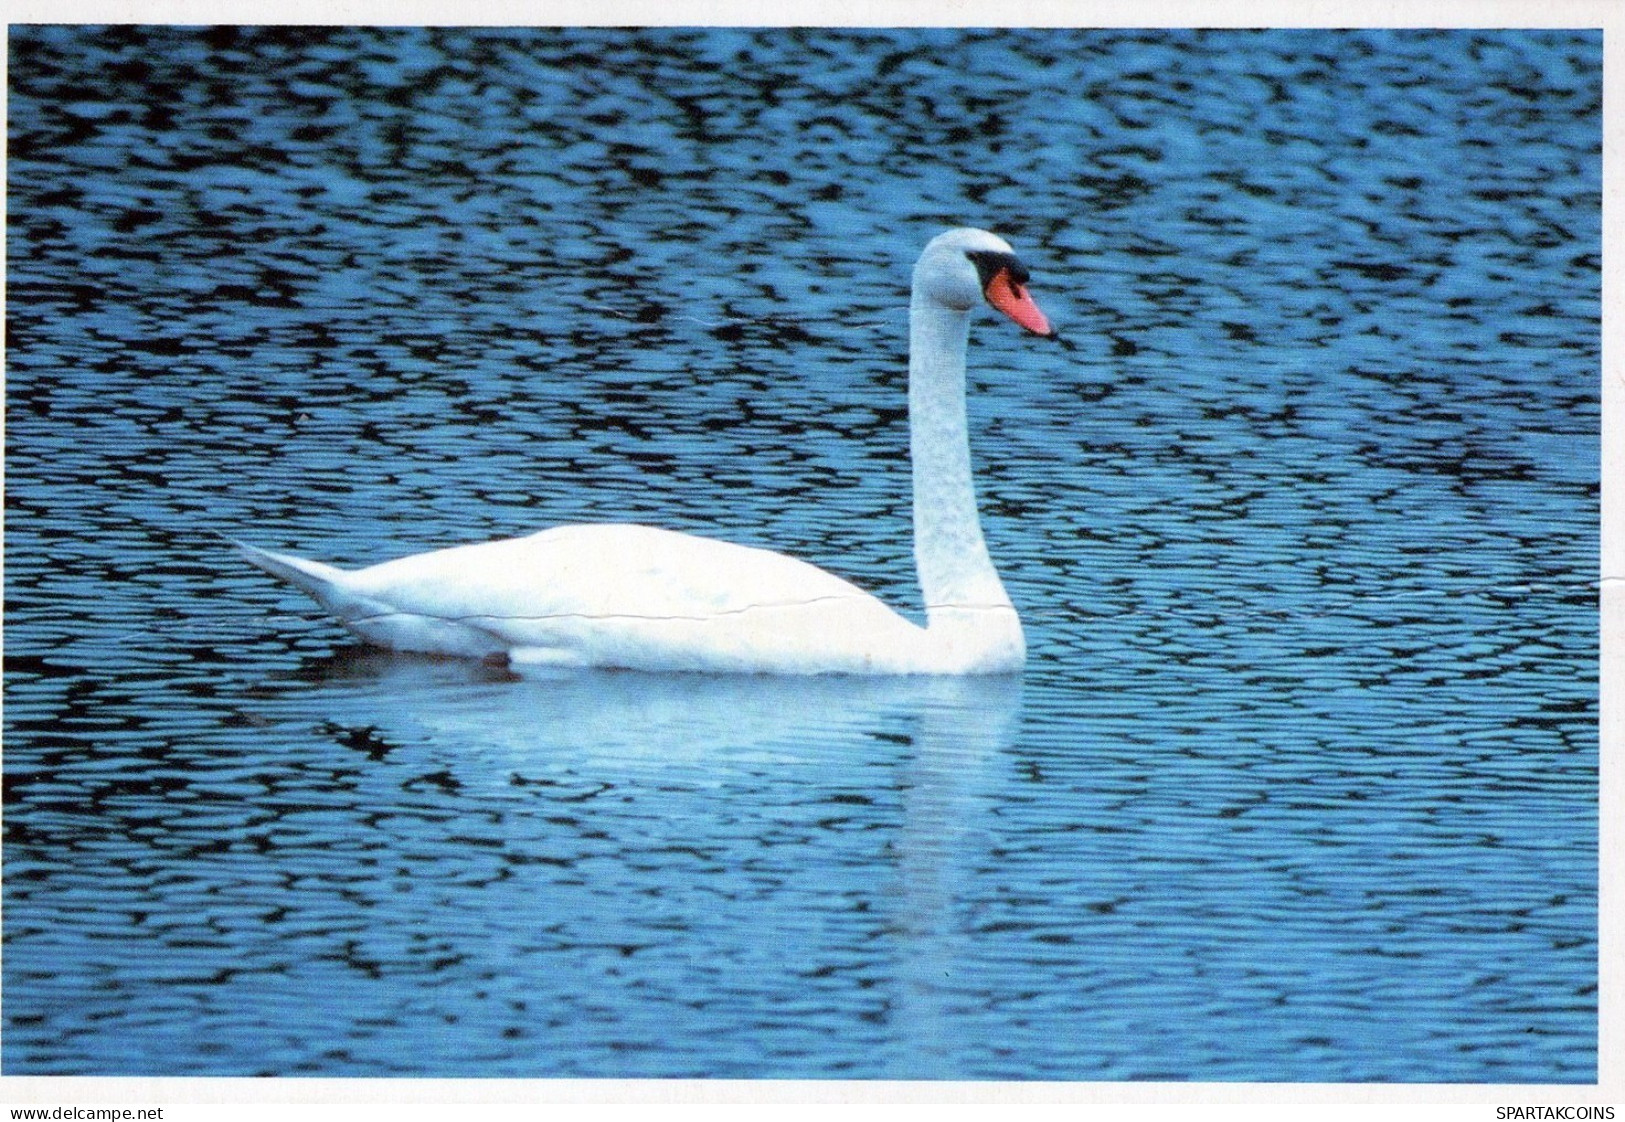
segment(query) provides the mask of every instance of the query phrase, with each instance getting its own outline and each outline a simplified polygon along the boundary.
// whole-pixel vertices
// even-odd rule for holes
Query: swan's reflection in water
[[[306,663],[296,677],[335,687],[333,699],[346,701],[352,717],[375,717],[402,732],[432,733],[450,745],[513,752],[513,761],[559,759],[692,764],[753,758],[840,763],[854,743],[890,734],[900,720],[914,719],[917,727],[909,736],[920,755],[984,755],[1009,742],[1022,697],[1020,676],[804,676],[667,674],[603,671],[518,676],[497,665],[450,659],[419,658],[358,648]]]
[[[796,678],[588,672],[547,679],[516,679],[493,667],[357,652],[305,666],[294,688],[273,691],[284,717],[311,725],[316,704],[324,721],[391,754],[419,756],[454,779],[435,792],[467,816],[498,808],[503,839],[521,847],[544,843],[563,803],[609,840],[587,861],[572,863],[528,898],[536,923],[572,929],[561,941],[580,943],[611,927],[625,944],[657,944],[686,963],[704,961],[700,976],[721,993],[694,993],[693,973],[681,984],[695,1000],[728,1003],[728,989],[795,995],[815,1009],[820,1031],[842,1031],[842,1016],[879,1019],[887,1068],[904,1074],[951,1073],[966,1001],[976,1001],[962,955],[975,910],[964,891],[988,860],[989,809],[1000,796],[1022,706],[1019,677]],[[660,895],[666,910],[659,916],[601,902],[604,893]],[[863,976],[844,1015],[823,1006],[843,969]],[[513,908],[514,892],[488,896],[490,907]],[[521,988],[537,974],[521,966],[510,981]],[[704,861],[670,859],[684,848]],[[769,987],[762,972],[784,975]]]

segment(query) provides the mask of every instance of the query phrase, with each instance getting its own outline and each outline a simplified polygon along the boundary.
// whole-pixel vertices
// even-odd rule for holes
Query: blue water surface
[[[216,29],[12,27],[9,48],[4,816],[5,1074],[781,1077],[1590,1083],[1596,1078],[1600,31],[1444,31]],[[236,558],[220,532],[348,565],[575,521],[640,520],[797,554],[914,611],[905,400],[908,269],[930,235],[960,223],[994,228],[1017,246],[1067,350],[985,317],[973,329],[970,412],[986,535],[1030,637],[1020,679],[783,680],[599,673],[548,680],[361,651],[312,604]]]

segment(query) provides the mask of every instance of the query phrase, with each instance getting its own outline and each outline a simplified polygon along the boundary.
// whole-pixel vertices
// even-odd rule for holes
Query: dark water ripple
[[[1588,1082],[1595,1078],[1600,34],[1563,32],[301,30],[14,27],[9,56],[4,842],[6,1074],[351,1074]],[[233,560],[217,530],[347,563],[582,519],[643,519],[797,553],[911,605],[903,338],[907,266],[932,232],[969,221],[1008,235],[1075,350],[1039,349],[988,322],[977,328],[971,409],[988,538],[1027,624],[1032,657],[1022,682],[731,682],[607,674],[550,683],[357,653],[306,604]]]

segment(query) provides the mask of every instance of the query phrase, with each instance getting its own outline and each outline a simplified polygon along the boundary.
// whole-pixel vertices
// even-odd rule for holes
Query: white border
[[[788,0],[772,9],[755,0],[309,0],[5,0],[6,23],[221,23],[414,26],[429,25],[542,26],[963,26],[1057,27],[1265,27],[1618,28],[1625,25],[1616,0],[1255,0],[1245,4],[1215,0],[937,0]]]
[[[1254,1118],[1299,1117],[1282,1107],[1313,1104],[1316,1118],[1371,1114],[1371,1104],[1429,1104],[1429,1118],[1496,1119],[1493,1107],[1538,1104],[1625,1104],[1625,1019],[1620,997],[1625,971],[1620,904],[1625,885],[1625,647],[1625,391],[1621,220],[1625,195],[1621,121],[1625,119],[1625,4],[1604,0],[1264,0],[1246,4],[1191,0],[792,0],[772,10],[755,0],[256,0],[4,0],[5,23],[228,23],[540,26],[916,26],[1601,28],[1604,32],[1603,374],[1601,624],[1602,628],[1599,973],[1598,1085],[1142,1083],[924,1083],[869,1081],[452,1080],[0,1077],[0,1122],[9,1122],[9,1107],[75,1105],[165,1106],[164,1122],[203,1118],[286,1118],[286,1104],[301,1104],[301,1120],[445,1118],[444,1105],[477,1104],[479,1119],[536,1118],[515,1104],[571,1104],[570,1117],[595,1104],[637,1104],[685,1113],[703,1103],[709,1116],[731,1103],[885,1105],[890,1119],[901,1105],[973,1104],[984,1110],[1020,1105],[1024,1116],[1053,1112],[1033,1108],[1060,1103],[1126,1107],[1157,1103],[1175,1114],[1192,1113],[1188,1105],[1247,1104]]]

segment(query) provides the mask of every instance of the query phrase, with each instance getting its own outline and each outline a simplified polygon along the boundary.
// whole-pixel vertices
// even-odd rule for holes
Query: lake
[[[7,1075],[281,1075],[1585,1083],[1596,1080],[1601,31],[1446,31],[15,28],[10,28],[6,423],[3,1066]],[[548,678],[362,650],[312,603],[240,560],[220,534],[349,566],[571,522],[641,521],[788,552],[842,574],[915,616],[906,407],[908,269],[931,235],[967,223],[1005,235],[1071,350],[979,316],[969,356],[972,441],[986,538],[1028,633],[1020,677],[858,679],[587,673]]]

